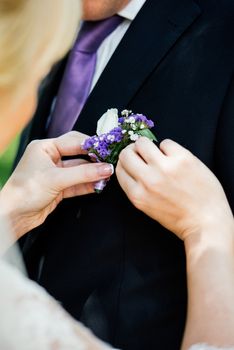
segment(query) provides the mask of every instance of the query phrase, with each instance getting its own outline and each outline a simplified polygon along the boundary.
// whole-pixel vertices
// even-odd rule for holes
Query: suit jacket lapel
[[[192,0],[147,0],[145,4],[132,24],[112,57],[93,91],[90,95],[86,104],[73,129],[90,134],[95,134],[97,120],[108,108],[115,107],[119,109],[126,108],[133,97],[144,81],[157,66],[171,48],[190,25],[194,22],[201,12],[200,7]]]
[[[26,132],[24,133],[30,135],[28,141],[34,140],[32,139],[42,138],[46,137],[45,124],[46,126],[47,119],[50,113],[52,103],[54,98],[57,94],[61,79],[63,75],[67,60],[68,54],[64,59],[58,62],[53,68],[50,73],[41,84],[38,95],[39,103],[38,108],[36,112],[32,123],[28,127]]]

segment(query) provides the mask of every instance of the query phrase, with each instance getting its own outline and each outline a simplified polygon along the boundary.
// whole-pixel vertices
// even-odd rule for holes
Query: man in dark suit
[[[120,42],[113,55],[106,39],[105,46],[99,48],[99,59],[89,96],[73,128],[90,135],[95,134],[97,119],[109,108],[130,109],[137,113],[143,113],[156,122],[155,132],[160,140],[169,137],[187,147],[213,170],[219,178],[226,191],[232,207],[234,209],[234,159],[232,141],[234,126],[234,83],[233,79],[234,61],[234,4],[232,0],[180,0],[112,1],[84,0],[86,19],[103,19],[101,8],[105,8],[105,18],[120,10],[122,16],[129,7],[137,8],[134,18],[126,18],[109,38],[109,44],[114,40]],[[176,237],[132,206],[113,177],[102,194],[73,199],[64,201],[37,232],[28,237],[25,247],[25,257],[30,276],[42,285],[75,317],[92,329],[96,335],[118,348],[129,350],[152,349],[179,350],[186,317],[186,292],[185,259],[183,245]],[[53,70],[41,89],[39,103],[28,139],[47,137],[48,117],[51,115],[67,61],[66,57]],[[101,57],[105,56],[106,49],[109,53],[102,68]]]

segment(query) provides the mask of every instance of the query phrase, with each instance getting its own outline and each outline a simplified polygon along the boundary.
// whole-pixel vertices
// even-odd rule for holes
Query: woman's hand
[[[89,163],[81,159],[62,161],[62,156],[74,156],[85,153],[81,148],[81,144],[87,136],[77,132],[70,132],[58,138],[36,141],[30,143],[16,169],[0,193],[0,214],[9,217],[18,238],[30,230],[43,223],[46,218],[64,198],[87,194],[94,192],[94,182],[110,177],[113,172],[113,168],[109,164],[101,163]]]
[[[218,180],[206,166],[188,151],[173,141],[167,140],[162,142],[159,150],[150,140],[142,138],[135,143],[123,150],[120,156],[116,171],[119,182],[129,198],[135,206],[167,228],[184,241],[185,245],[188,288],[188,307],[186,329],[183,342],[182,349],[188,349],[193,344],[199,343],[216,344],[224,347],[233,344],[234,307],[231,307],[234,295],[234,223],[232,214],[222,187]],[[216,332],[220,328],[223,332]]]
[[[233,216],[230,209],[224,192],[218,180],[207,167],[187,150],[171,140],[166,140],[162,142],[159,149],[152,142],[145,138],[140,138],[136,143],[129,146],[121,152],[116,171],[119,182],[123,189],[134,206],[173,232],[180,238],[184,240],[193,233],[202,232],[207,228],[208,232],[213,231],[209,228],[219,225],[229,224],[233,226]]]

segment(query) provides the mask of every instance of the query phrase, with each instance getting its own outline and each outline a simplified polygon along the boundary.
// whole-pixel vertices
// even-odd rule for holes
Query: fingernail
[[[114,166],[111,164],[103,164],[105,165],[101,165],[98,169],[100,176],[111,176],[114,172]]]

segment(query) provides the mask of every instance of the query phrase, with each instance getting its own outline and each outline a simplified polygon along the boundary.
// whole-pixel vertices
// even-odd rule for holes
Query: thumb
[[[54,179],[56,187],[58,187],[60,191],[78,184],[81,184],[95,182],[101,179],[109,178],[113,173],[114,169],[112,164],[102,163],[88,163],[86,164],[82,164],[78,166],[65,168],[57,168],[56,171],[57,171],[56,176],[56,180]]]

